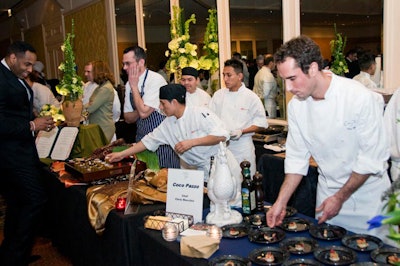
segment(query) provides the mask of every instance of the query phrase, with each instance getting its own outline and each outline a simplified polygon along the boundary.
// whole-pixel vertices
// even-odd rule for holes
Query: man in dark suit
[[[34,230],[38,221],[40,213],[47,199],[44,187],[40,181],[41,169],[34,138],[34,132],[40,130],[50,131],[55,125],[51,116],[34,118],[33,113],[33,91],[24,80],[32,71],[32,67],[36,60],[36,52],[32,46],[22,41],[16,41],[8,47],[6,57],[1,60],[0,67],[0,170],[0,191],[6,202],[7,207],[4,228],[4,239],[0,248],[0,265],[28,265],[34,238]]]

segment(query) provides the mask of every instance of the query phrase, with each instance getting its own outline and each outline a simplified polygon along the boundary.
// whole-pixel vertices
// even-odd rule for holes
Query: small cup
[[[167,222],[164,226],[162,230],[162,235],[164,239],[164,240],[169,241],[169,242],[174,241],[177,239],[179,232],[176,224],[175,223]]]
[[[220,240],[222,237],[222,229],[216,225],[212,225],[207,229],[207,233],[206,235],[212,238]]]

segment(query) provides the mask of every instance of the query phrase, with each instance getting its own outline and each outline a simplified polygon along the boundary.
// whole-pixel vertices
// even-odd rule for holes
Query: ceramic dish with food
[[[222,232],[222,236],[226,238],[240,238],[248,235],[248,228],[249,227],[244,224],[229,224],[222,227],[221,228]]]
[[[251,262],[250,259],[234,255],[223,255],[210,260],[209,265],[210,266],[251,266]]]
[[[254,228],[250,229],[248,233],[248,237],[251,242],[267,244],[277,243],[285,238],[285,233],[282,229],[278,228],[260,227],[262,228]]]
[[[314,251],[314,257],[320,262],[326,265],[347,265],[353,263],[357,261],[357,255],[355,251],[346,247],[338,246],[329,246],[325,247],[319,248]]]
[[[356,234],[354,235],[348,235],[343,237],[342,239],[342,243],[343,245],[352,249],[358,251],[366,252],[374,250],[383,246],[383,241],[380,239],[374,236],[365,234]]]
[[[299,254],[299,255],[303,254],[307,254],[313,252],[318,246],[318,244],[316,240],[311,238],[305,237],[295,237],[291,238],[288,238],[279,243],[281,248],[286,250],[293,254]]]
[[[277,247],[263,247],[265,248],[256,249],[250,252],[249,257],[252,262],[258,265],[280,265],[286,261],[289,257],[290,255],[288,252]]]
[[[290,218],[285,218],[281,226],[284,230],[294,232],[300,232],[305,231],[309,229],[310,223],[308,220],[302,218],[296,217],[288,217]]]
[[[309,233],[314,237],[323,240],[337,240],[342,238],[346,235],[347,231],[347,230],[342,227],[328,224],[322,224],[318,225],[310,225]]]
[[[246,216],[243,218],[243,222],[248,225],[253,226],[259,227],[266,226],[266,218],[265,214],[261,213],[260,214],[256,214],[248,216]]]
[[[317,261],[310,259],[298,258],[300,259],[295,259],[287,261],[281,265],[285,266],[323,266],[323,264],[322,264]]]
[[[371,257],[374,262],[381,263],[385,263],[391,265],[395,265],[399,263],[400,263],[400,249],[396,248],[381,248],[375,250],[371,252]]]

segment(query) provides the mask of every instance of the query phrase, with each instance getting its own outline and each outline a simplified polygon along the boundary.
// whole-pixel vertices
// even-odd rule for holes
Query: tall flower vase
[[[71,99],[67,96],[65,96],[63,101],[62,104],[62,108],[65,119],[65,121],[67,124],[67,126],[74,127],[79,127],[82,115],[83,105],[82,99],[79,98],[74,100]]]
[[[174,83],[176,84],[180,84],[182,76],[182,69],[178,68],[176,72],[174,72]]]

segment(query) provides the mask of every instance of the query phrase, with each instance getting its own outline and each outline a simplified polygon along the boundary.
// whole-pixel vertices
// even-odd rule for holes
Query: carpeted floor
[[[40,259],[30,264],[30,265],[35,266],[71,266],[72,264],[69,259],[64,256],[52,245],[51,240],[46,238],[38,237],[35,242],[32,252],[33,255],[38,255],[42,257]],[[0,195],[0,243],[3,239],[3,227],[5,211],[5,205],[3,200]]]

